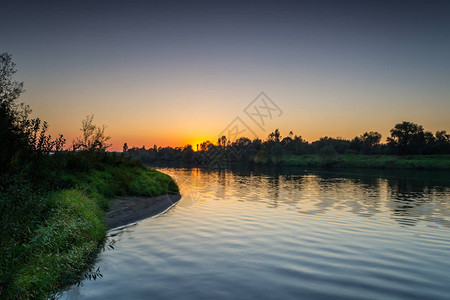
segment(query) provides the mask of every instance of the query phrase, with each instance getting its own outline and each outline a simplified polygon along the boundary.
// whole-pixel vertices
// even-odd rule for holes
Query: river
[[[62,295],[63,299],[351,299],[448,299],[450,292],[450,173],[417,171],[373,171],[351,170],[329,171],[309,170],[212,170],[164,168],[160,170],[172,176],[180,186],[182,198],[178,204],[164,214],[109,233],[109,241],[115,241],[114,250],[106,250],[99,255],[97,264],[103,277],[96,280],[86,280],[81,287],[73,287]]]

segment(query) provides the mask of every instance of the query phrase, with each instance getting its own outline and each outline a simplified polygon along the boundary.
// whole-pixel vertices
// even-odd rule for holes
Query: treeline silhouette
[[[410,122],[405,121],[395,125],[390,131],[390,136],[382,144],[382,135],[377,132],[367,132],[350,140],[341,138],[323,137],[316,141],[310,143],[300,136],[294,135],[292,131],[287,136],[283,137],[278,129],[268,135],[265,140],[257,139],[251,140],[245,137],[240,138],[235,141],[231,142],[224,136],[218,138],[217,142],[206,141],[196,146],[196,152],[191,145],[187,145],[183,147],[154,147],[149,149],[136,147],[129,148],[125,142],[123,150],[127,155],[136,157],[148,164],[175,165],[203,165],[220,164],[226,162],[248,162],[260,164],[280,163],[284,155],[296,155],[315,154],[325,159],[341,154],[386,155],[421,155],[450,154],[450,135],[444,130],[434,133],[424,130],[423,126]]]

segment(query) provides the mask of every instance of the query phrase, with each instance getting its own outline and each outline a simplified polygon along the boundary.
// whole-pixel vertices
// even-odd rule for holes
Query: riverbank
[[[37,193],[24,189],[20,190],[24,199],[32,197],[39,206],[30,212],[28,218],[33,218],[33,222],[26,226],[19,235],[5,231],[0,240],[1,259],[0,298],[13,299],[44,299],[50,297],[65,287],[79,282],[88,276],[97,276],[94,270],[90,270],[95,257],[103,247],[107,229],[116,224],[124,225],[161,212],[168,208],[171,201],[178,201],[178,187],[170,176],[146,167],[138,161],[104,153],[62,153],[50,158],[53,163],[64,164],[63,170],[55,178],[53,191],[48,189],[41,193]],[[21,215],[7,214],[8,210],[4,210],[3,219],[12,228],[21,229]],[[118,214],[108,217],[108,211],[118,211],[121,204],[124,212],[128,210],[132,214]],[[7,198],[2,198],[3,207],[9,203]],[[138,197],[145,200],[138,205]],[[126,205],[127,199],[133,203]]]
[[[338,155],[340,154],[328,155],[319,155],[312,154],[308,155],[287,155],[281,157],[281,164],[286,166],[309,167],[353,168],[394,169],[443,170],[450,170],[450,155],[407,155],[403,156],[395,155],[368,155],[348,154]]]
[[[110,199],[109,204],[109,210],[105,213],[107,227],[109,230],[137,222],[160,214],[167,210],[178,202],[181,198],[181,194],[166,194],[168,195],[163,195],[152,197],[124,196],[119,198]]]

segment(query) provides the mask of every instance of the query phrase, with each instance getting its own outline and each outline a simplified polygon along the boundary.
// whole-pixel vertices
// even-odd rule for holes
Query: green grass
[[[122,166],[120,167],[105,165],[101,170],[95,169],[88,172],[72,173],[65,174],[62,179],[62,186],[73,186],[85,192],[95,199],[100,207],[105,211],[108,207],[108,198],[123,195],[155,196],[167,193],[178,193],[178,188],[174,181],[167,175],[155,170],[142,166]]]
[[[60,288],[81,279],[84,271],[88,268],[92,260],[93,255],[98,252],[106,232],[106,227],[102,211],[96,201],[79,190],[63,190],[49,196],[48,204],[52,212],[50,217],[37,227],[33,233],[33,237],[26,246],[27,258],[16,271],[9,290],[9,298],[42,298],[55,292]]]
[[[0,298],[13,299],[44,299],[56,293],[62,288],[79,282],[89,273],[89,269],[96,255],[103,246],[106,230],[104,212],[108,207],[108,198],[120,195],[132,195],[153,196],[169,193],[178,193],[178,188],[174,181],[168,175],[145,167],[141,164],[132,161],[115,158],[111,161],[103,162],[96,160],[76,162],[82,167],[66,169],[59,177],[56,183],[58,187],[55,191],[51,191],[42,196],[41,207],[39,213],[42,217],[31,226],[27,226],[25,232],[18,235],[11,234],[7,237],[2,237],[0,244],[0,249],[2,256],[0,260],[1,275],[0,280]]]
[[[410,155],[406,156],[388,155],[368,155],[345,154],[341,155],[337,155],[325,164],[323,158],[317,155],[287,155],[282,158],[282,165],[309,167],[320,167],[324,166],[340,168],[367,168],[390,169],[418,169],[441,170],[450,170],[450,155]]]

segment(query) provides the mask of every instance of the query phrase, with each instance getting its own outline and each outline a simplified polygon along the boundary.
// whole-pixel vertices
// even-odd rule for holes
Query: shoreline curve
[[[109,200],[109,210],[105,213],[105,217],[108,231],[114,230],[160,214],[166,211],[176,204],[181,198],[181,194],[167,194],[153,197],[129,196],[125,196],[114,198]]]

